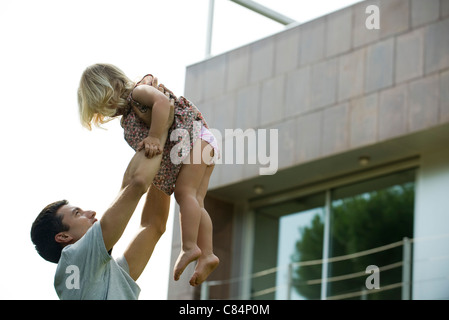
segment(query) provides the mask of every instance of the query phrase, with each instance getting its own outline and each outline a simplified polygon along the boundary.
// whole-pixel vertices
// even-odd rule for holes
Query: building
[[[180,281],[169,280],[169,299],[239,299],[449,299],[449,158],[449,0],[367,0],[327,15],[193,65],[187,67],[185,95],[195,102],[215,131],[221,134],[224,161],[216,165],[206,200],[206,207],[214,222],[214,248],[222,263],[200,288],[189,287],[188,281],[194,266],[188,266]],[[172,263],[176,260],[180,247],[179,225],[175,217]],[[244,164],[238,164],[238,153],[244,140]],[[260,169],[268,167],[276,174],[261,175]],[[375,28],[376,8],[379,8],[379,29]]]

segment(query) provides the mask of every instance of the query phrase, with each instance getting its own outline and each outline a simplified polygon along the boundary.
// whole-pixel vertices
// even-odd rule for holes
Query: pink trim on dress
[[[214,156],[212,160],[211,159],[211,163],[213,163],[218,159],[220,158],[220,152],[219,148],[218,143],[215,137],[210,130],[209,130],[204,126],[202,126],[200,134],[200,138],[210,144],[214,150]]]

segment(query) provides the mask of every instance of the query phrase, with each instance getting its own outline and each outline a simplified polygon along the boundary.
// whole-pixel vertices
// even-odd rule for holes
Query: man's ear
[[[70,243],[73,239],[73,237],[67,233],[65,232],[61,232],[55,235],[55,241],[58,243],[65,245]]]

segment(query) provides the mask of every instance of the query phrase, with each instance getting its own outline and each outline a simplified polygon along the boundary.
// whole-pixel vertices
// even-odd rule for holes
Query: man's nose
[[[86,217],[90,219],[95,217],[96,216],[96,212],[92,210],[88,210],[90,211],[85,211],[85,213]]]

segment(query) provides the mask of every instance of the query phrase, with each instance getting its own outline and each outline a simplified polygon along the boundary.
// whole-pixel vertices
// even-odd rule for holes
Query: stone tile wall
[[[449,0],[367,0],[322,17],[188,67],[186,75],[185,96],[195,103],[203,113],[211,127],[220,131],[224,137],[224,129],[266,129],[275,128],[279,130],[279,169],[285,168],[426,129],[449,122]],[[256,176],[258,172],[253,165],[217,165],[209,186],[215,188]],[[377,5],[380,10],[380,30],[368,30],[365,25],[368,15],[365,9],[370,5]]]

